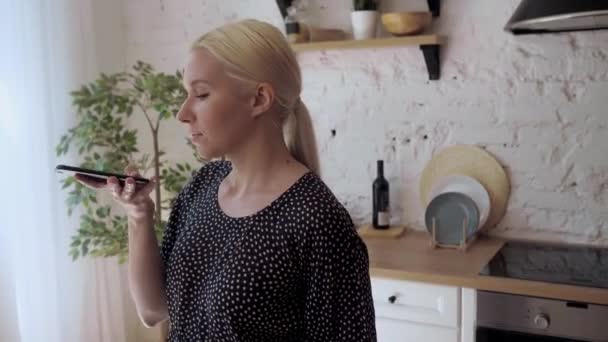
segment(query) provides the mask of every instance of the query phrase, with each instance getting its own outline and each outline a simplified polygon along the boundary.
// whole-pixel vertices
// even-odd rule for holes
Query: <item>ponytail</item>
[[[284,137],[286,144],[294,158],[306,166],[317,175],[320,175],[320,168],[315,136],[311,117],[305,104],[299,99],[298,99],[292,112],[287,117],[284,126]]]

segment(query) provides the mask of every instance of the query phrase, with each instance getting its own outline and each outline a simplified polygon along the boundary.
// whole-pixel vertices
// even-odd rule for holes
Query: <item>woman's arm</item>
[[[308,242],[306,248],[305,285],[306,289],[305,308],[305,336],[304,341],[361,342],[375,342],[377,338],[375,328],[375,315],[371,290],[368,255],[366,246],[357,234],[347,213],[345,212],[324,218],[319,226],[309,232]]]
[[[160,251],[154,229],[154,222],[151,214],[149,217],[138,219],[129,219],[129,238],[128,274],[130,291],[135,303],[140,318],[145,326],[152,327],[168,318],[167,296],[164,275],[164,265],[161,258]]]
[[[129,165],[124,172],[131,177],[127,179],[124,188],[119,184],[117,177],[111,177],[106,181],[100,181],[76,173],[76,180],[88,187],[95,189],[102,189],[109,190],[116,201],[125,209],[128,219],[128,240],[129,260],[128,265],[129,287],[139,315],[145,325],[150,327],[167,318],[168,314],[164,276],[164,266],[161,260],[160,252],[154,230],[154,203],[150,197],[150,193],[155,189],[158,180],[154,178],[142,188],[138,189],[133,178],[141,175],[133,165]]]

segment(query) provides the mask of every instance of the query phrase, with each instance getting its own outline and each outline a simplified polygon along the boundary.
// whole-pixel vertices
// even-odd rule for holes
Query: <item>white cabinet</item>
[[[459,309],[458,305],[460,293],[460,289],[456,287],[436,285],[417,282],[403,281],[375,278],[372,283],[372,293],[374,300],[374,305],[377,311],[376,316],[379,317],[444,326],[454,328],[458,328]]]
[[[460,342],[475,342],[475,336],[476,328],[477,320],[476,322],[477,312],[477,290],[470,288],[462,288],[461,293],[461,337]]]
[[[458,287],[438,285],[419,282],[396,280],[373,277],[372,282],[372,292],[376,314],[376,328],[379,342],[423,341],[460,342],[461,312],[460,302],[461,298],[461,289]]]
[[[458,341],[458,330],[427,324],[413,323],[406,321],[402,321],[383,318],[376,318],[376,326],[378,342],[409,342],[413,341],[436,342],[443,342]]]

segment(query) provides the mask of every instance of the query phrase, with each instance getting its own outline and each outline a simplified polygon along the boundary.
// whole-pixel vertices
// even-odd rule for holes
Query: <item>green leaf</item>
[[[96,211],[96,215],[101,218],[106,218],[107,214],[106,216],[106,210],[105,212],[104,208],[98,208]]]
[[[90,256],[95,257],[101,257],[105,256],[105,255],[104,251],[99,249],[95,249],[89,253]]]
[[[71,252],[69,253],[72,258],[72,261],[74,261],[79,257],[79,253],[77,249],[73,249],[69,251]]]
[[[86,239],[81,245],[81,252],[82,256],[86,256],[88,254],[90,239]]]
[[[64,189],[68,187],[74,183],[75,182],[75,178],[71,176],[64,181],[62,188],[63,189]]]
[[[66,203],[69,208],[72,208],[77,205],[81,203],[80,198],[78,195],[71,195],[66,199]]]

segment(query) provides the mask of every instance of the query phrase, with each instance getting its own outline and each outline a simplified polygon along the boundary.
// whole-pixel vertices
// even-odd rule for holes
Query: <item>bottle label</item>
[[[377,219],[379,227],[380,226],[388,226],[390,222],[390,213],[387,211],[382,211],[378,213]]]

